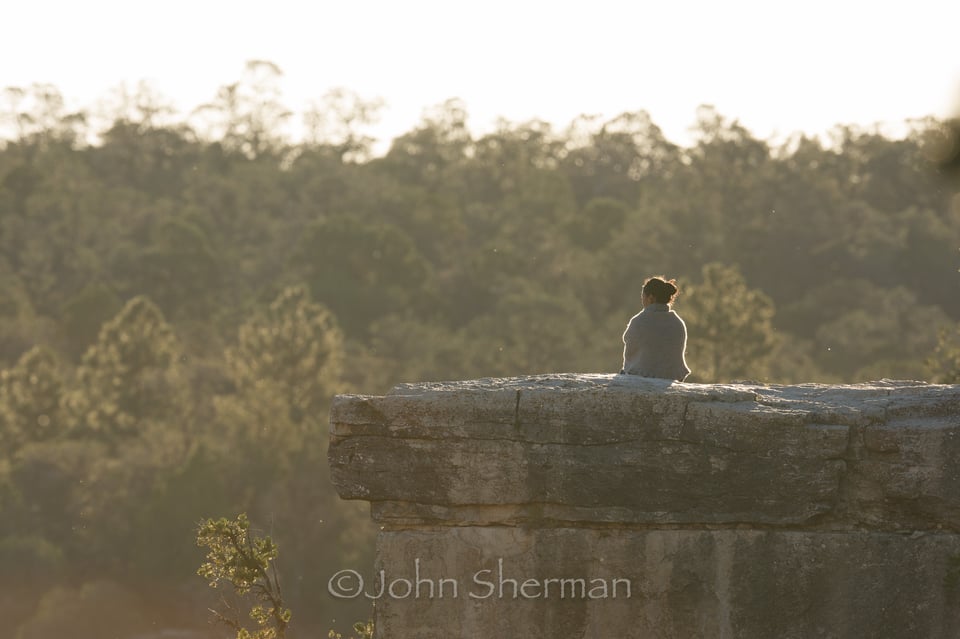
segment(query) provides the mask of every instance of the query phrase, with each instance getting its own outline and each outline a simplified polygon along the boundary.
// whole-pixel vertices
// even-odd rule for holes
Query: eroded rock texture
[[[365,575],[367,594],[376,598],[378,632],[389,639],[447,637],[731,638],[808,637],[960,637],[960,387],[886,381],[846,386],[695,385],[617,375],[554,375],[535,377],[402,385],[383,397],[339,395],[333,404],[329,456],[332,478],[342,498],[368,500],[379,524],[378,566]]]

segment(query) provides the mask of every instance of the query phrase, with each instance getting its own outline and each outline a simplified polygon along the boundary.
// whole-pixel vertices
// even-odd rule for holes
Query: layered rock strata
[[[809,637],[953,637],[960,634],[960,387],[888,380],[851,386],[730,384],[698,386],[626,375],[568,375],[398,385],[385,397],[338,395],[331,410],[330,469],[340,497],[370,501],[372,517],[380,524],[377,565],[364,574],[364,596],[376,600],[377,632],[390,639],[448,637],[730,638]]]

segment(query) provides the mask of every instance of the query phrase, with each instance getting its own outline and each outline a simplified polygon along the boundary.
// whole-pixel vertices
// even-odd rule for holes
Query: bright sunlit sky
[[[345,87],[366,98],[383,98],[387,104],[373,133],[386,141],[416,126],[425,108],[457,96],[466,103],[470,128],[477,134],[491,130],[498,115],[515,122],[541,118],[562,128],[582,113],[612,117],[624,111],[646,110],[670,139],[685,144],[699,104],[713,104],[723,116],[737,119],[759,137],[779,139],[792,132],[822,133],[835,124],[897,123],[928,115],[944,117],[957,108],[960,91],[960,0],[809,0],[803,3],[762,0],[594,0],[588,1],[462,0],[212,1],[29,0],[2,8],[3,34],[0,38],[0,88],[42,82],[57,85],[72,108],[90,107],[124,82],[132,87],[144,79],[184,112],[212,99],[218,87],[240,79],[246,60],[269,60],[283,69],[283,101],[297,113],[333,87]]]

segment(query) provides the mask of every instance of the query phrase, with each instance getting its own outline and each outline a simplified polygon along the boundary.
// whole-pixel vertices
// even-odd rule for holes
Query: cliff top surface
[[[428,524],[613,525],[734,525],[815,527],[821,529],[960,530],[960,386],[889,380],[843,385],[816,384],[772,385],[754,383],[692,384],[622,375],[559,374],[510,378],[400,384],[385,396],[340,395],[331,409],[330,465],[334,483],[343,498],[371,501],[374,519],[396,526]]]

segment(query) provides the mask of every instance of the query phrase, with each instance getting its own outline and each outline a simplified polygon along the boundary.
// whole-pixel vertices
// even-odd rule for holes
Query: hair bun
[[[655,276],[647,279],[644,283],[642,291],[646,295],[652,295],[657,303],[670,303],[678,292],[679,290],[675,279],[666,280],[663,276]]]

